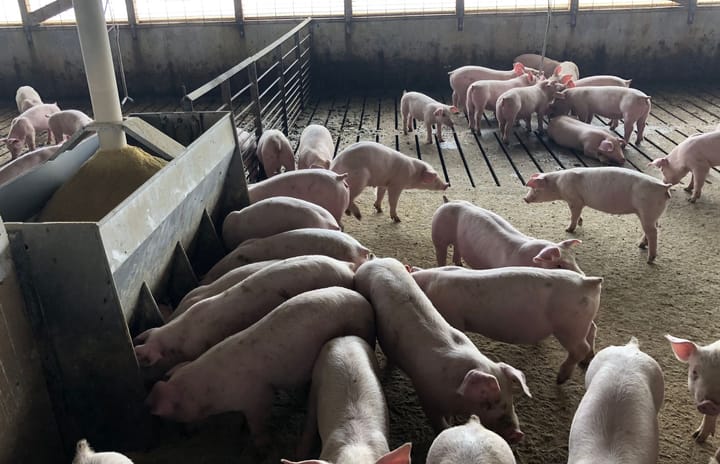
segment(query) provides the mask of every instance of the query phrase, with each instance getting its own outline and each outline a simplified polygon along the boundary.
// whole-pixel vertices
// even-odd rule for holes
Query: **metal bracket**
[[[345,31],[345,35],[351,35],[352,12],[352,0],[344,0],[344,9]]]
[[[577,21],[577,15],[579,8],[579,0],[571,0],[570,3],[570,25],[573,29],[576,25]]]
[[[464,5],[464,0],[456,0],[456,7],[457,23],[458,31],[463,31],[464,27],[464,14],[465,10]]]
[[[693,24],[695,17],[696,10],[697,6],[697,0],[688,0],[688,11],[687,24]]]
[[[244,17],[242,5],[242,0],[234,0],[235,17],[235,21],[238,27],[241,37],[245,37],[244,21]]]

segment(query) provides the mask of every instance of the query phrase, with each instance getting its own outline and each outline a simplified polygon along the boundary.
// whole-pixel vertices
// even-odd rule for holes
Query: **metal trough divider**
[[[225,251],[214,227],[228,212],[248,205],[246,177],[242,156],[254,149],[254,136],[246,132],[237,133],[230,112],[136,114],[141,120],[126,132],[151,154],[187,144],[172,160],[120,204],[98,222],[68,222],[48,223],[6,222],[12,251],[30,320],[41,348],[50,396],[66,449],[73,450],[77,439],[86,438],[99,448],[134,449],[145,446],[152,435],[151,417],[144,405],[146,394],[143,376],[134,355],[132,339],[138,332],[162,323],[155,295],[165,297],[174,304],[197,280]],[[154,126],[175,138],[175,142],[153,138]],[[30,174],[43,170],[46,163]],[[66,174],[65,181],[78,169]]]

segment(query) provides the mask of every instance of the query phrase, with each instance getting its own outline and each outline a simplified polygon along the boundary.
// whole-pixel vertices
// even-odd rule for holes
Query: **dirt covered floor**
[[[666,396],[660,415],[660,463],[687,464],[706,463],[720,442],[711,437],[705,445],[695,444],[690,436],[701,421],[688,391],[686,366],[675,360],[664,334],[669,333],[705,344],[715,340],[718,311],[716,302],[720,281],[715,260],[720,248],[717,244],[718,216],[720,212],[720,191],[716,185],[707,185],[700,201],[694,205],[687,202],[687,194],[679,188],[674,191],[667,211],[661,219],[660,245],[656,265],[647,265],[646,252],[635,246],[642,232],[636,216],[611,216],[585,209],[584,224],[574,235],[563,232],[569,220],[569,210],[563,202],[527,205],[521,200],[526,189],[519,187],[450,188],[446,194],[452,199],[465,199],[501,214],[521,230],[531,235],[557,241],[574,236],[584,241],[577,249],[578,262],[587,275],[604,277],[602,301],[598,318],[597,349],[616,344],[625,344],[632,335],[640,340],[641,348],[659,362],[665,374]],[[471,335],[480,350],[494,360],[502,360],[524,371],[533,395],[532,399],[515,392],[516,408],[526,439],[514,449],[519,463],[566,463],[568,434],[574,412],[584,392],[584,370],[577,369],[567,384],[555,385],[555,374],[566,353],[552,337],[535,346],[513,346],[491,341],[481,336]],[[291,457],[304,423],[306,389],[279,393],[272,412],[273,450],[257,455],[249,444],[249,435],[240,414],[229,414],[190,428],[165,424],[162,435],[167,435],[151,452],[131,454],[136,463],[184,462],[203,463],[278,463],[281,457]],[[364,215],[361,222],[351,218],[345,218],[345,229],[380,257],[389,256],[424,268],[435,265],[430,229],[431,216],[443,200],[440,192],[406,191],[401,195],[399,211],[403,223],[393,224],[387,212],[374,215],[372,190],[368,189],[360,198],[359,204]],[[391,448],[410,440],[413,444],[413,463],[422,463],[434,437],[408,379],[396,369],[383,382],[391,416]]]

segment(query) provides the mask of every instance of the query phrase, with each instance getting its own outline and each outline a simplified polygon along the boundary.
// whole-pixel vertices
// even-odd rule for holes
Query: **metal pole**
[[[116,123],[116,126],[98,131],[100,150],[117,150],[126,146],[126,137],[121,127],[122,119],[122,114],[110,47],[104,14],[102,0],[73,0],[83,61],[88,83],[95,121],[99,123]]]

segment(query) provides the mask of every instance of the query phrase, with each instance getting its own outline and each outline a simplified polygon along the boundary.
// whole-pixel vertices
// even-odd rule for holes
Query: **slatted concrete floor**
[[[490,113],[486,112],[481,135],[474,135],[468,128],[466,123],[457,125],[454,130],[444,129],[445,143],[440,144],[434,135],[432,144],[426,146],[424,128],[403,136],[399,104],[400,95],[390,96],[312,96],[288,135],[296,148],[301,130],[310,123],[326,125],[336,140],[336,153],[356,141],[365,140],[376,141],[428,162],[455,187],[472,187],[480,185],[492,185],[501,186],[516,183],[523,184],[534,173],[581,166],[600,166],[599,162],[576,151],[560,147],[538,132],[536,122],[533,117],[533,132],[527,133],[523,126],[515,127],[508,146],[500,142],[497,126]],[[667,87],[643,88],[652,98],[653,107],[646,131],[646,140],[639,145],[634,144],[634,134],[625,152],[627,160],[625,167],[657,175],[657,171],[646,164],[651,160],[665,155],[689,135],[712,130],[720,123],[720,87],[696,87],[690,91]],[[139,98],[123,107],[124,114],[139,112],[180,111],[179,98],[148,99]],[[7,134],[11,120],[18,115],[13,102],[5,102],[0,108],[0,137]],[[61,109],[77,108],[91,115],[90,101],[59,101]],[[448,102],[450,95],[449,90],[429,94],[441,101]],[[0,149],[0,165],[10,159],[4,144]],[[603,118],[595,118],[594,124],[607,125],[608,121]],[[213,104],[199,105],[198,110],[209,110]],[[621,136],[622,125],[615,131]]]

